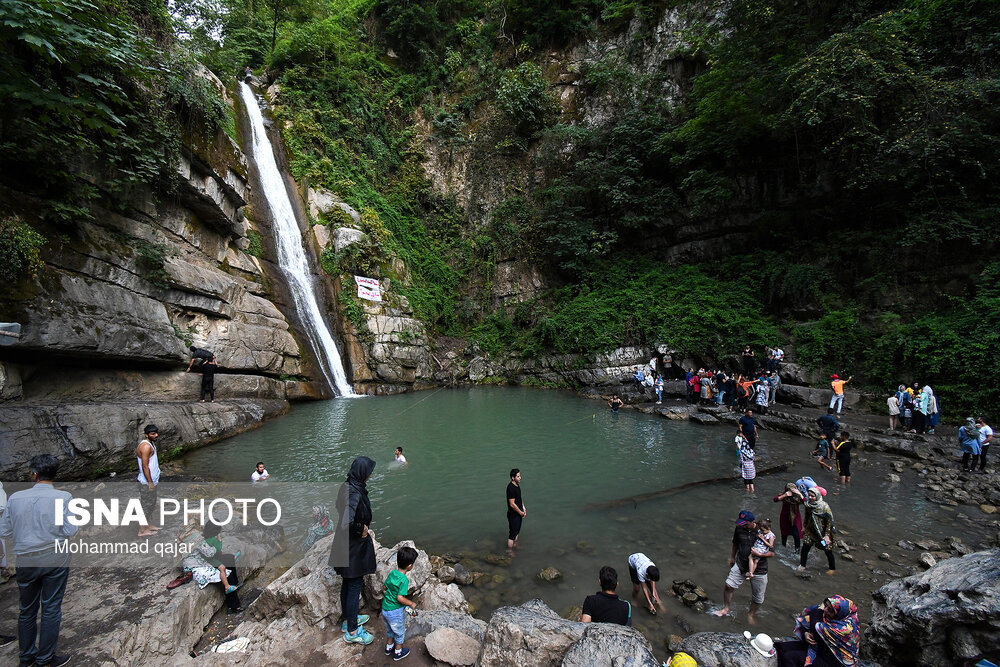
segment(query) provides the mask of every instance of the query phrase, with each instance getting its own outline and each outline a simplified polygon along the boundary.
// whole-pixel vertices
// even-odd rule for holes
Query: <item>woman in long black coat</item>
[[[373,518],[366,485],[376,465],[372,459],[363,456],[355,459],[345,483],[341,486],[336,506],[340,516],[328,564],[343,578],[340,596],[342,611],[346,633],[345,640],[352,643],[368,644],[375,638],[358,626],[368,618],[358,616],[363,577],[376,571],[376,558],[374,544],[368,529]]]

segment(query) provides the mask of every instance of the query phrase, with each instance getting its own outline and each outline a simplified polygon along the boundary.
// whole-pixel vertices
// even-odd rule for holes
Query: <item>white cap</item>
[[[749,631],[745,631],[744,636],[755,650],[763,656],[768,657],[774,656],[776,652],[773,645],[773,641],[769,635],[761,633],[754,637]]]

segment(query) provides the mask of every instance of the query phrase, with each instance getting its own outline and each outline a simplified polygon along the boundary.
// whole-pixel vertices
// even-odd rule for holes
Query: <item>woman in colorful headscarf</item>
[[[837,594],[826,599],[819,605],[808,607],[797,617],[794,633],[798,639],[791,641],[775,643],[779,667],[855,667],[859,664],[860,641],[859,622],[856,605],[850,600]]]
[[[807,492],[803,525],[804,529],[803,542],[800,558],[800,571],[805,569],[809,552],[814,545],[820,548],[826,555],[828,563],[828,574],[833,574],[836,568],[833,551],[832,536],[835,531],[834,519],[829,505],[823,500],[819,487],[810,487]]]
[[[333,527],[328,509],[325,505],[318,505],[312,507],[312,515],[313,525],[309,528],[306,540],[303,545],[303,550],[307,552],[315,542],[333,532]]]

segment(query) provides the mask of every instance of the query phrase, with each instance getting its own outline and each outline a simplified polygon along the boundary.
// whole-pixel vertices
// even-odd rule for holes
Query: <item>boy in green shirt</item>
[[[385,650],[385,656],[393,655],[395,661],[403,660],[411,650],[402,646],[405,636],[405,607],[409,607],[411,614],[416,615],[416,604],[405,596],[408,592],[408,579],[405,574],[412,569],[417,557],[417,552],[413,547],[403,546],[397,551],[397,569],[390,572],[385,581],[385,591],[382,606],[382,617],[386,629],[387,643]]]

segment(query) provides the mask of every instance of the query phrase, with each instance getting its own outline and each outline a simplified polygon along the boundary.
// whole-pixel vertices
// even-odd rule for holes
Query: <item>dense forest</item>
[[[4,215],[0,220],[0,271],[8,283],[31,279],[46,247],[95,207],[127,206],[132,189],[152,183],[164,189],[182,138],[205,127],[237,132],[232,110],[197,72],[203,64],[232,86],[246,65],[281,87],[277,108],[295,178],[330,189],[361,212],[369,243],[322,257],[327,272],[391,275],[394,256],[408,266],[407,298],[433,334],[465,336],[493,354],[603,351],[625,344],[666,343],[687,355],[726,360],[747,343],[792,346],[798,361],[820,369],[853,373],[872,391],[919,379],[934,386],[947,417],[1000,405],[1000,260],[996,260],[1000,207],[1000,4],[987,0],[730,0],[176,0],[3,0],[0,159]],[[422,166],[426,156],[417,121],[429,124],[438,146],[473,147],[499,165],[540,174],[528,187],[512,187],[482,224],[469,224],[468,211],[433,188]],[[628,34],[625,52],[588,63],[578,74],[583,94],[619,100],[613,118],[585,124],[551,92],[552,54]],[[505,310],[489,307],[491,276],[497,261],[514,257],[538,266],[550,279],[550,291]],[[683,65],[681,101],[658,93],[677,73],[634,66],[666,12],[689,16],[672,58]],[[667,260],[680,230],[739,223],[740,242],[689,261]]]

